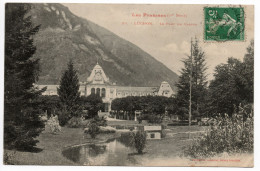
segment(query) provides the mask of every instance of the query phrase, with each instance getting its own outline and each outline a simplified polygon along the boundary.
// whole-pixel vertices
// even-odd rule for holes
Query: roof
[[[102,69],[102,67],[98,64],[97,63],[93,69]]]
[[[40,88],[38,89],[43,89],[41,88],[47,87],[48,92],[49,90],[53,90],[57,91],[57,89],[59,85],[36,85]]]
[[[109,82],[109,78],[106,75],[104,71],[101,66],[97,63],[92,70],[91,73],[87,79],[87,84],[91,83],[104,84],[105,82]],[[95,78],[95,74],[96,76],[97,72],[100,73],[102,78],[96,79]]]
[[[160,84],[168,84],[168,82],[164,81]]]
[[[162,129],[162,127],[161,126],[157,126],[153,125],[154,126],[144,126],[144,131],[161,131]]]
[[[35,85],[38,86],[39,89],[41,89],[45,87],[47,87],[47,91],[57,91],[57,88],[60,86],[58,85]],[[79,90],[84,90],[85,88],[84,84],[82,87],[82,84],[79,88]]]
[[[116,86],[117,92],[127,92],[125,91],[134,92],[153,92],[158,88],[156,87],[138,87],[124,86],[118,86],[117,88]]]

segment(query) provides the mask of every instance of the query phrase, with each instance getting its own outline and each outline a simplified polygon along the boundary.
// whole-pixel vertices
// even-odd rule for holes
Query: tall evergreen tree
[[[7,148],[14,148],[24,150],[28,150],[35,146],[38,141],[35,139],[43,129],[44,125],[40,119],[37,99],[43,90],[38,90],[34,85],[38,78],[39,68],[39,59],[32,57],[36,50],[36,48],[33,44],[33,36],[39,31],[39,26],[34,27],[31,21],[31,17],[26,14],[30,9],[30,4],[16,4],[12,3],[6,4],[5,11],[6,9],[5,28],[6,33],[5,36],[5,75],[4,106],[4,146]]]
[[[74,68],[72,60],[71,59],[68,63],[68,67],[63,74],[61,79],[60,81],[60,85],[57,89],[58,94],[64,111],[66,112],[68,116],[67,117],[68,119],[73,116],[77,116],[78,115],[79,107],[79,100],[80,94],[79,90],[80,84],[79,86],[79,81],[76,70]]]
[[[188,58],[183,60],[184,66],[181,71],[181,74],[179,78],[179,82],[177,84],[178,91],[177,94],[178,103],[180,104],[180,113],[185,113],[187,118],[189,106],[190,84],[190,76],[192,72],[192,78],[191,82],[192,88],[192,95],[191,99],[192,103],[192,112],[193,116],[196,115],[203,114],[204,111],[203,111],[205,103],[205,98],[207,91],[206,70],[207,70],[205,58],[205,54],[199,46],[198,40],[196,38],[195,41],[191,46],[192,46],[192,56],[188,56]]]

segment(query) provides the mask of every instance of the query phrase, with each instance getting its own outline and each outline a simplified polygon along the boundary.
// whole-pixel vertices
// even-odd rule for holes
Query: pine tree
[[[31,150],[35,145],[39,141],[35,139],[43,129],[44,125],[39,116],[38,100],[39,96],[44,90],[38,90],[34,85],[38,78],[39,68],[39,60],[33,56],[37,48],[33,44],[33,36],[39,31],[39,26],[34,27],[31,21],[31,17],[26,14],[32,7],[28,4],[6,4],[5,32],[6,30],[5,39],[5,79],[4,102],[4,144],[5,148],[14,148],[22,150]]]
[[[207,70],[205,58],[205,54],[204,53],[199,46],[198,40],[196,38],[195,41],[191,46],[192,46],[192,56],[188,56],[188,58],[183,60],[184,66],[181,71],[181,74],[179,78],[179,82],[177,84],[178,91],[177,94],[178,104],[179,102],[180,113],[185,113],[187,118],[189,105],[190,85],[190,74],[192,69],[192,110],[193,116],[196,115],[203,114],[204,111],[203,111],[205,103],[205,98],[207,91],[206,70]]]
[[[68,67],[67,70],[65,70],[60,81],[60,85],[57,89],[58,94],[63,108],[64,112],[66,112],[66,118],[69,119],[73,116],[78,116],[79,106],[79,100],[80,94],[79,90],[80,84],[79,86],[79,81],[76,70],[74,68],[72,60],[71,59],[68,63]]]

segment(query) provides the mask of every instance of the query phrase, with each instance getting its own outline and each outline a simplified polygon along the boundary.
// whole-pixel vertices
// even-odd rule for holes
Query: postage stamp
[[[207,41],[243,41],[245,36],[244,33],[245,29],[245,25],[244,8],[242,7],[204,7],[204,40]]]

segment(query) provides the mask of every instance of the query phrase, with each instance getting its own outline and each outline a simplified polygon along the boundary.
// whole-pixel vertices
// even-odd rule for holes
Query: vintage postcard
[[[5,3],[4,101],[3,164],[8,165],[33,165],[136,166],[189,166],[254,167],[254,5],[164,4],[109,4],[67,3],[63,4],[53,3]]]

